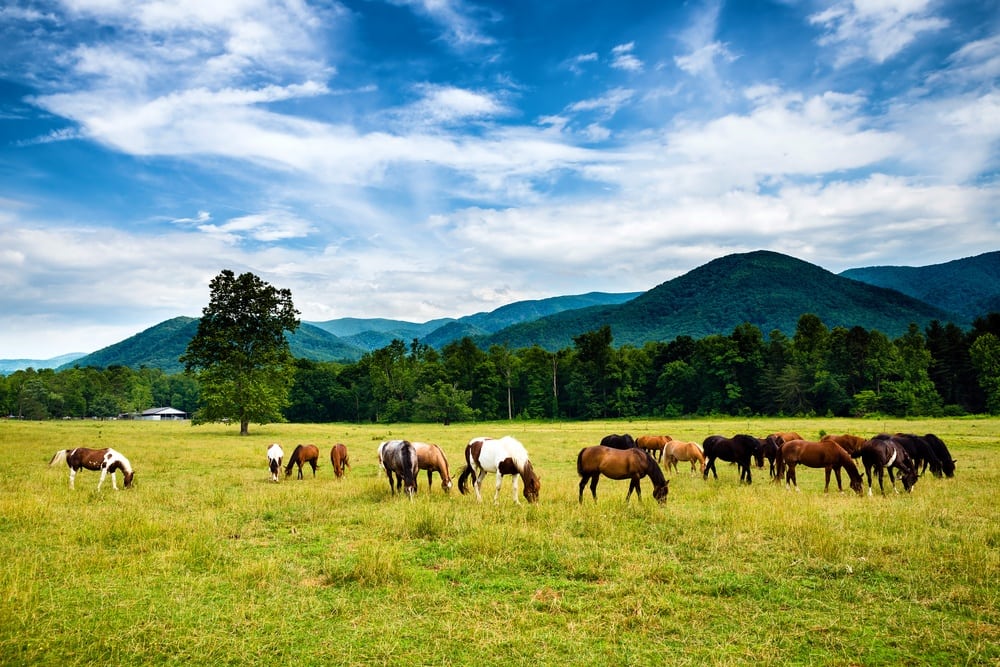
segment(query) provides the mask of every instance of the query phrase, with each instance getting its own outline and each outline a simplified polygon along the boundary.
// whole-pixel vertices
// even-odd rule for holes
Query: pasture
[[[939,420],[754,419],[609,422],[364,425],[331,424],[251,426],[251,436],[240,438],[236,427],[147,422],[0,422],[0,561],[0,663],[7,665],[174,664],[253,665],[257,664],[766,665],[996,665],[1000,659],[1000,419]],[[718,480],[690,473],[687,463],[671,474],[667,502],[656,504],[648,477],[642,480],[642,501],[624,502],[629,482],[601,478],[595,504],[588,490],[579,505],[576,453],[610,433],[659,434],[700,442],[709,434],[766,433],[792,429],[811,439],[825,433],[937,432],[958,462],[955,479],[921,478],[910,495],[823,494],[823,470],[799,467],[800,494],[769,482],[767,470],[754,468],[752,486],[740,486],[735,466],[718,461]],[[428,486],[422,472],[415,500],[392,494],[375,458],[379,441],[402,438],[438,443],[458,478],[464,444],[473,436],[506,434],[523,441],[541,481],[539,503],[514,505],[506,478],[496,506],[492,502],[493,476],[484,481],[484,501]],[[47,466],[56,449],[113,447],[127,456],[136,470],[132,490],[97,489],[99,473],[81,471],[71,492],[66,465]],[[289,454],[298,443],[315,443],[320,451],[318,476],[269,478],[265,451],[275,441]],[[330,448],[339,441],[347,445],[352,467],[338,480],[330,464]]]

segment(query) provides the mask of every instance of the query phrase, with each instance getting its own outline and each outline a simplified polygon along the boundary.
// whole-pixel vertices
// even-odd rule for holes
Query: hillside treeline
[[[352,363],[296,361],[294,383],[282,415],[291,422],[370,421],[397,422],[415,421],[440,422],[518,418],[590,419],[641,416],[671,418],[687,415],[733,415],[934,416],[1000,412],[1000,312],[977,319],[969,330],[934,321],[923,331],[913,324],[905,334],[892,340],[877,330],[825,326],[816,315],[801,315],[792,338],[775,329],[766,337],[752,324],[739,325],[732,333],[616,347],[607,326],[574,337],[572,346],[552,353],[537,346],[514,349],[498,344],[483,351],[468,337],[448,344],[438,350],[417,341],[396,340]],[[114,416],[166,405],[197,415],[199,386],[191,376],[115,366],[104,369],[24,370],[0,379],[0,405],[6,414],[32,419]]]

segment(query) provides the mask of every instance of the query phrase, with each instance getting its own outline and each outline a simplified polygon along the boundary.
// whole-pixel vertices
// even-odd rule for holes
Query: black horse
[[[946,477],[953,478],[955,471],[955,461],[952,457],[946,445],[939,437],[931,433],[929,433],[923,436],[923,440],[930,446],[941,463],[942,471]]]
[[[903,433],[895,433],[892,437],[895,441],[905,448],[915,470],[920,474],[926,473],[928,466],[935,477],[942,477],[942,463],[926,440],[922,437],[915,434]],[[880,434],[874,437],[883,439],[891,436]]]
[[[772,434],[762,439],[758,439],[761,444],[761,456],[769,461],[769,474],[772,479],[777,477],[775,462],[777,458],[780,448],[784,441],[780,435],[776,434]]]
[[[718,478],[715,464],[716,458],[736,463],[740,472],[740,482],[746,481],[748,485],[752,483],[751,470],[751,456],[755,459],[758,467],[763,467],[763,456],[761,442],[756,437],[744,434],[739,434],[729,438],[719,435],[710,436],[703,441],[703,448],[706,459],[706,463],[702,479],[707,479],[710,470],[716,479]]]
[[[901,480],[906,491],[910,492],[918,479],[918,474],[905,448],[899,440],[893,436],[882,437],[876,436],[868,441],[852,454],[852,458],[861,458],[865,468],[870,497],[872,493],[872,468],[877,472],[881,493],[885,495],[883,483],[884,477],[884,471],[888,471],[893,490],[898,493],[895,487],[895,479],[892,468],[899,470]]]
[[[601,439],[600,445],[617,449],[630,449],[636,447],[637,445],[632,435],[626,433],[621,435],[615,434],[610,434]]]

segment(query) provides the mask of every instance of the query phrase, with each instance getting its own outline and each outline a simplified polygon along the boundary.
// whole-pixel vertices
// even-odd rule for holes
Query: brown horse
[[[99,491],[107,475],[111,475],[113,488],[117,490],[115,471],[122,470],[124,488],[131,488],[134,478],[134,472],[130,463],[122,454],[111,448],[97,449],[81,448],[58,450],[49,462],[50,467],[64,460],[69,468],[69,484],[71,489],[75,489],[75,477],[78,471],[82,468],[94,471],[100,470],[101,474],[98,485]]]
[[[825,485],[824,492],[828,492],[829,488],[831,469],[835,472],[838,488],[842,493],[841,467],[846,470],[850,479],[850,488],[860,495],[862,491],[862,477],[849,453],[832,440],[810,441],[798,439],[786,442],[781,445],[777,459],[777,473],[776,480],[780,482],[782,475],[786,477],[786,489],[793,485],[799,491],[796,476],[796,468],[799,463],[808,467],[825,469]]]
[[[648,475],[654,486],[653,495],[658,502],[663,503],[668,495],[668,483],[659,466],[649,453],[639,448],[621,450],[604,446],[584,447],[578,454],[577,469],[581,479],[579,486],[579,502],[582,503],[583,491],[589,480],[593,497],[596,503],[596,488],[601,475],[617,480],[630,479],[630,484],[626,499],[626,503],[634,490],[641,501],[640,479]]]
[[[290,477],[294,466],[298,464],[298,474],[297,479],[303,479],[302,466],[307,463],[312,467],[313,474],[315,478],[319,455],[319,450],[315,445],[309,444],[299,444],[293,451],[286,466],[285,471],[286,477]]]
[[[829,434],[822,436],[821,441],[831,441],[835,442],[852,455],[862,447],[867,440],[866,438],[859,436],[845,433],[839,435]]]
[[[643,435],[635,439],[636,446],[648,452],[652,455],[659,461],[663,460],[666,444],[672,440],[671,436],[665,435]]]
[[[669,471],[672,467],[674,472],[678,472],[678,461],[689,461],[691,464],[691,472],[695,471],[695,463],[698,462],[700,466],[699,472],[704,472],[706,460],[703,452],[697,443],[677,440],[672,440],[666,444],[664,451],[667,461],[667,467]]]
[[[418,469],[427,471],[428,487],[431,488],[433,472],[437,471],[441,479],[441,487],[447,493],[452,486],[452,482],[446,457],[440,447],[434,443],[413,442],[418,461]]]
[[[330,454],[331,463],[336,477],[340,478],[344,476],[347,468],[350,468],[348,453],[346,446],[340,443],[336,443],[332,448]]]

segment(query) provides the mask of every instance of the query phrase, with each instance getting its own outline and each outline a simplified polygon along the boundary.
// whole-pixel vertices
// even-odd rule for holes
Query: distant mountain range
[[[491,311],[453,319],[447,317],[421,324],[389,319],[342,318],[323,322],[305,322],[288,338],[293,355],[318,361],[353,360],[398,338],[408,343],[415,338],[437,349],[467,335],[482,347],[500,343],[516,348],[538,345],[551,351],[572,346],[574,336],[607,325],[611,327],[615,345],[641,345],[650,340],[670,341],[680,334],[697,338],[712,334],[727,334],[746,321],[758,327],[766,335],[776,329],[792,336],[802,313],[815,313],[828,327],[857,325],[896,337],[914,322],[922,327],[934,319],[966,327],[978,316],[1000,311],[1000,251],[925,267],[873,267],[850,269],[838,275],[814,265],[776,252],[760,251],[724,256],[642,293],[593,293],[513,303]],[[197,318],[176,317],[89,355],[65,355],[52,360],[0,360],[0,374],[31,366],[37,368],[122,365],[156,367],[172,374],[183,369],[177,360],[197,330]]]

